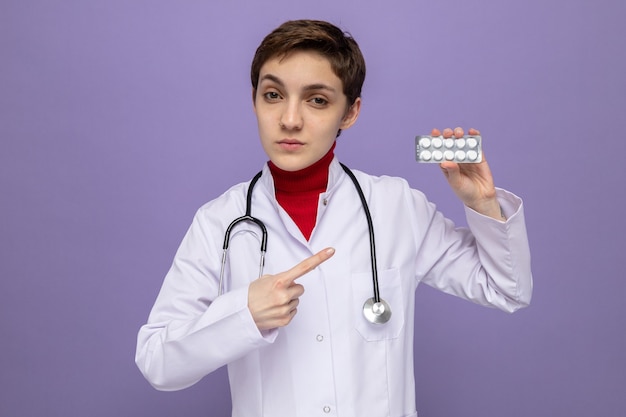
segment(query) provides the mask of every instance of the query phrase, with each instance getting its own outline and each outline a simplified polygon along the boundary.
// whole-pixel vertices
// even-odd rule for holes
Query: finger
[[[448,128],[445,128],[443,131],[443,137],[446,138],[450,138],[453,134],[454,133],[452,129]]]
[[[289,270],[283,273],[283,277],[286,278],[286,282],[289,283],[293,282],[296,279],[311,271],[334,255],[335,251],[334,248],[327,248],[310,257],[301,262]]]
[[[431,135],[432,137],[436,137],[441,136],[441,131],[440,133],[439,129],[434,128],[433,130],[432,128]]]
[[[299,304],[299,298],[294,298],[296,299],[291,300],[288,305],[289,311],[290,313],[296,311]]]
[[[471,135],[480,135],[480,133],[477,129],[471,128],[468,129],[468,134]]]
[[[460,169],[459,164],[451,161],[445,161],[439,164],[439,165],[446,178],[450,179],[450,174],[455,175],[459,170]]]
[[[464,134],[464,130],[460,127],[456,127],[454,130],[454,134],[455,138],[462,138]]]

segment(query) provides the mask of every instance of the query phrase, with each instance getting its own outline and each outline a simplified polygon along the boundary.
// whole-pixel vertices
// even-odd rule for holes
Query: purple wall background
[[[530,308],[511,315],[475,306],[424,287],[418,292],[416,356],[417,397],[420,416],[617,416],[626,410],[626,319],[623,210],[626,142],[621,136],[626,106],[625,5],[624,1],[534,0],[519,2],[450,0],[378,2],[324,0],[315,2],[167,1],[1,1],[0,12],[0,416],[227,416],[231,407],[224,369],[183,392],[157,393],[143,379],[133,363],[136,332],[146,318],[175,251],[197,207],[237,182],[249,179],[266,159],[258,143],[247,69],[261,36],[286,19],[309,17],[328,19],[354,33],[369,63],[361,120],[341,138],[336,152],[348,165],[377,174],[401,175],[428,194],[447,215],[462,223],[462,211],[435,166],[417,166],[412,155],[413,137],[434,127],[457,125],[481,128],[496,182],[524,197],[533,257],[535,296]]]

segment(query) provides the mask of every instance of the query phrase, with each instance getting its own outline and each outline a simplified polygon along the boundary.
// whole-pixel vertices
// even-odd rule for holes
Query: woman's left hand
[[[492,174],[483,152],[482,162],[478,163],[458,163],[447,161],[441,163],[440,167],[453,191],[461,200],[465,205],[482,214],[500,220],[504,220],[499,203],[496,198],[496,192],[493,179]],[[432,129],[431,136],[442,136],[445,138],[460,138],[464,136],[464,130],[457,126],[455,129],[447,128],[441,132],[437,129]],[[470,135],[480,135],[478,130],[470,128],[467,133]]]

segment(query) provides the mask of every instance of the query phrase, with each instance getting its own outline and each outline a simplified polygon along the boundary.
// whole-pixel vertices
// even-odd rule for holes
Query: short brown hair
[[[360,95],[366,72],[365,61],[358,45],[351,35],[343,31],[333,24],[324,21],[312,20],[296,20],[294,21],[287,21],[266,36],[257,49],[251,65],[251,77],[252,87],[256,91],[258,85],[260,70],[266,61],[277,56],[285,56],[294,51],[301,50],[309,50],[316,51],[329,60],[332,70],[343,83],[343,92],[348,100],[348,105],[352,105]]]

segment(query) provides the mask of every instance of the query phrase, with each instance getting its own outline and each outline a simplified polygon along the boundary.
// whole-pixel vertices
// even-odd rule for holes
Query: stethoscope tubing
[[[375,243],[373,222],[371,216],[367,202],[358,181],[350,169],[344,164],[340,163],[341,166],[346,173],[351,179],[354,184],[362,204],[362,207],[365,213],[368,226],[370,246],[371,265],[373,285],[373,292],[375,303],[380,303],[380,294],[378,281],[377,266]]]
[[[247,192],[246,203],[246,211],[245,215],[235,219],[228,227],[225,233],[225,237],[223,245],[223,250],[220,275],[218,295],[223,295],[223,278],[227,256],[230,239],[230,235],[233,228],[238,224],[242,222],[254,222],[261,230],[262,234],[260,252],[261,254],[259,268],[259,278],[263,275],[263,271],[267,246],[267,238],[268,234],[265,224],[260,220],[251,215],[252,197],[252,192],[256,183],[262,175],[262,171],[259,171],[251,181]]]
[[[380,293],[378,279],[375,243],[373,222],[366,199],[358,181],[350,169],[345,165],[340,163],[342,168],[352,181],[355,187],[361,201],[362,207],[366,217],[368,227],[373,289],[373,298],[367,299],[363,307],[363,313],[367,320],[374,324],[379,324],[386,323],[391,318],[391,310],[388,304],[380,298]],[[242,222],[251,222],[256,224],[260,228],[262,233],[261,244],[261,251],[259,270],[259,279],[263,274],[263,270],[267,245],[267,229],[263,222],[251,215],[252,197],[252,192],[256,183],[262,175],[262,171],[257,173],[250,183],[248,188],[246,202],[246,211],[245,215],[235,219],[227,228],[225,234],[219,282],[219,290],[218,295],[223,295],[223,281],[231,231],[238,224]]]

